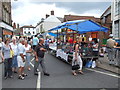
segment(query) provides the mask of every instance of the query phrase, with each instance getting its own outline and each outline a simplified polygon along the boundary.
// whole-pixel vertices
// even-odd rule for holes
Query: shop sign
[[[12,32],[5,30],[3,30],[3,35],[13,35]]]

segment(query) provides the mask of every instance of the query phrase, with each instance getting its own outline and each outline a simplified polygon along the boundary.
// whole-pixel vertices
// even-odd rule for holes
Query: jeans
[[[37,71],[37,67],[38,69],[39,64],[41,64],[41,66],[44,74],[45,72],[46,74],[46,70],[44,58],[42,58],[38,57],[38,62],[35,61],[34,69],[34,73],[38,72]]]
[[[26,53],[26,58],[28,65],[30,65],[31,55],[30,53]]]
[[[5,59],[4,64],[4,77],[11,76],[12,76],[12,58],[7,58],[9,59]]]
[[[12,60],[12,67],[18,67],[17,56],[18,55],[15,55]]]

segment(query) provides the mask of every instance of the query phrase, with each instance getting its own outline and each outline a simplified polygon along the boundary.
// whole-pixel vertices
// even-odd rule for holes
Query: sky
[[[64,18],[64,15],[69,15],[69,14],[73,15],[88,16],[92,16],[97,17],[99,18],[104,12],[111,4],[112,3],[108,1],[106,2],[102,0],[99,1],[99,0],[97,2],[91,1],[87,2],[83,2],[79,0],[79,3],[78,1],[74,0],[71,1],[69,0],[69,3],[68,1],[64,2],[61,0],[57,0],[57,2],[50,1],[49,3],[49,0],[44,0],[44,2],[39,0],[14,0],[14,1],[12,0],[12,18],[13,22],[19,23],[21,25],[19,26],[30,25],[36,26],[39,21],[40,23],[41,19],[41,18],[45,18],[46,14],[49,14],[50,16],[50,11],[53,10],[54,10],[55,15],[56,17],[60,17]],[[76,1],[77,2],[74,2],[72,1]]]

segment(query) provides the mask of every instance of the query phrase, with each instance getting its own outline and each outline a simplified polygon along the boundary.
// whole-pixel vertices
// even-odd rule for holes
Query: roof
[[[64,18],[65,23],[67,21],[80,20],[84,20],[82,19],[87,20],[92,20],[96,22],[100,22],[100,18],[96,18],[93,16],[84,16],[72,15],[65,15]]]
[[[25,26],[20,27],[23,28],[36,28],[34,26],[30,25],[31,26],[27,25]]]
[[[111,11],[111,6],[109,6],[106,10],[101,16],[102,18],[106,12],[107,13],[110,9]]]
[[[49,16],[49,17],[44,20],[44,22],[61,22],[56,16],[52,15]]]
[[[56,17],[62,22],[64,22],[64,18],[60,17]]]

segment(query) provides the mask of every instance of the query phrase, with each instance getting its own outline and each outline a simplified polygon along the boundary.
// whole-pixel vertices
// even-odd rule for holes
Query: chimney
[[[54,15],[54,11],[52,9],[51,14],[52,15]]]
[[[48,16],[50,15],[46,14],[46,18],[50,17]]]
[[[13,25],[13,29],[16,29],[16,23],[14,21]]]
[[[17,28],[19,29],[19,24],[17,24]]]

